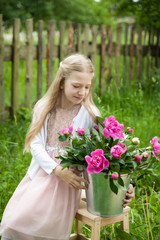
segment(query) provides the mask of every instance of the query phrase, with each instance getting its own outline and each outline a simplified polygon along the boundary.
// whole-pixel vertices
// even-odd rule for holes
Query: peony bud
[[[98,125],[95,125],[94,128],[98,133],[99,131]]]
[[[135,160],[137,162],[141,162],[142,157],[140,155],[136,155]]]
[[[118,174],[116,173],[112,173],[112,179],[115,180],[118,178]]]
[[[139,138],[136,137],[132,139],[132,143],[135,145],[139,145],[140,143]]]
[[[78,127],[77,131],[78,135],[83,136],[85,132],[86,131],[82,128],[80,128]]]
[[[142,154],[144,158],[148,158],[149,155],[148,152],[143,152]]]
[[[128,127],[127,132],[133,132],[133,129],[129,128]]]

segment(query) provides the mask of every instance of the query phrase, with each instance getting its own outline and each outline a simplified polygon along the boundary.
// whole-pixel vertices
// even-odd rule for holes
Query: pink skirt
[[[40,168],[39,170],[32,180],[30,178],[28,174],[21,181],[7,205],[3,215],[0,231],[1,235],[9,239],[24,240],[68,240],[70,236],[75,215],[79,204],[81,191],[73,189],[66,183],[56,175],[49,175]]]

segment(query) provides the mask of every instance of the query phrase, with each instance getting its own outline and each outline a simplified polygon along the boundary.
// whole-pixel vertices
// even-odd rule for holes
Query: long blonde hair
[[[33,139],[35,136],[41,129],[48,114],[56,105],[61,91],[61,87],[67,77],[74,71],[90,73],[93,73],[93,77],[94,75],[94,69],[93,65],[89,59],[83,55],[79,54],[73,54],[61,62],[55,78],[46,93],[35,105],[33,111],[32,123],[31,124],[25,140],[25,150],[28,151],[30,150],[30,144]],[[96,121],[96,115],[93,110],[93,108],[95,108],[91,95],[91,88],[89,94],[82,104],[84,105],[84,106],[88,111],[92,118],[95,123]]]

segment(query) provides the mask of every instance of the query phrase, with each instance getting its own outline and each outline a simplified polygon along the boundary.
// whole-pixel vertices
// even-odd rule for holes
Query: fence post
[[[19,63],[20,45],[20,40],[19,36],[20,28],[20,19],[14,19],[13,32],[13,51],[12,68],[12,85],[11,100],[12,112],[12,116],[14,116],[19,106]]]
[[[83,54],[87,56],[88,56],[88,49],[89,45],[88,47],[89,43],[88,45],[89,39],[89,25],[87,24],[85,24],[84,31],[84,37],[83,50]]]
[[[4,119],[5,113],[4,94],[4,48],[3,31],[3,18],[1,13],[0,15],[0,120]]]
[[[142,78],[141,80],[142,74],[142,67],[141,69],[142,63],[142,29],[140,26],[138,29],[138,39],[137,46],[136,51],[137,49],[136,54],[137,58],[136,63],[136,69],[135,74],[136,72],[136,76],[137,84],[140,80],[142,83]]]
[[[121,44],[121,31],[122,29],[121,24],[118,24],[117,29],[117,33],[116,44],[115,59],[115,76],[116,86],[119,86],[120,84],[120,60]]]
[[[107,69],[107,89],[111,88],[110,87],[111,77],[112,79],[111,70],[112,54],[112,27],[110,24],[108,27],[108,49],[107,54],[108,58]]]
[[[106,67],[105,69],[105,63],[106,47],[106,27],[107,26],[103,25],[101,27],[101,51],[100,56],[101,54],[100,65],[100,85],[99,83],[100,92],[101,96],[104,91],[104,86],[105,78],[104,76]]]
[[[128,50],[128,25],[126,22],[125,27],[125,40],[124,55],[124,68],[123,75],[123,79],[124,85],[126,83],[127,71],[127,64]]]
[[[68,49],[67,53],[68,55],[74,52],[75,48],[74,41],[74,27],[72,22],[69,22],[68,25]]]
[[[33,54],[33,40],[32,36],[33,30],[33,21],[32,19],[28,19],[27,21],[26,19],[26,84],[25,101],[25,106],[27,107],[31,107],[32,101],[32,72]]]
[[[38,50],[37,48],[38,52],[38,56],[36,57],[38,57],[37,62],[38,62],[37,66],[38,64],[37,81],[37,99],[40,99],[42,95],[42,67],[43,51],[43,22],[41,19],[38,23]]]
[[[78,24],[77,29],[77,50],[79,53],[83,52],[82,49],[81,37],[81,33],[82,29],[81,24]]]
[[[149,79],[150,75],[150,61],[151,47],[151,31],[149,31],[148,35],[149,33],[148,40],[148,46],[147,57],[146,72],[146,78]]]
[[[132,70],[133,66],[133,62],[134,48],[134,31],[135,27],[136,26],[132,25],[131,32],[131,36],[130,51],[130,57],[129,72],[129,79],[131,80],[133,76],[133,71]]]
[[[56,21],[49,21],[48,24],[48,37],[47,54],[47,89],[48,89],[50,85],[53,80],[53,74],[55,58],[54,51],[55,32],[56,28]]]
[[[92,84],[93,88],[93,95],[95,91],[95,89],[94,91],[96,76],[96,46],[97,42],[96,44],[97,38],[97,33],[98,27],[96,26],[92,26],[92,47],[91,45],[92,49],[91,58],[92,63],[94,66],[95,72],[95,76],[92,81],[94,82]]]
[[[158,69],[159,65],[159,58],[158,60],[159,56],[159,51],[160,47],[159,49],[159,44],[160,34],[158,30],[156,36],[157,36],[156,43],[156,54],[155,65]]]
[[[64,21],[61,21],[60,24],[60,39],[59,54],[59,62],[61,62],[64,58],[65,54],[64,50],[65,51],[64,45],[65,33],[65,27],[66,25]]]

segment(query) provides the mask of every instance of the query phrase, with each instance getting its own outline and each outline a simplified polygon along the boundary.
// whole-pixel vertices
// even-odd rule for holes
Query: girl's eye
[[[78,88],[80,86],[77,86],[73,85],[74,88]]]
[[[86,89],[89,89],[89,87],[86,87]]]

